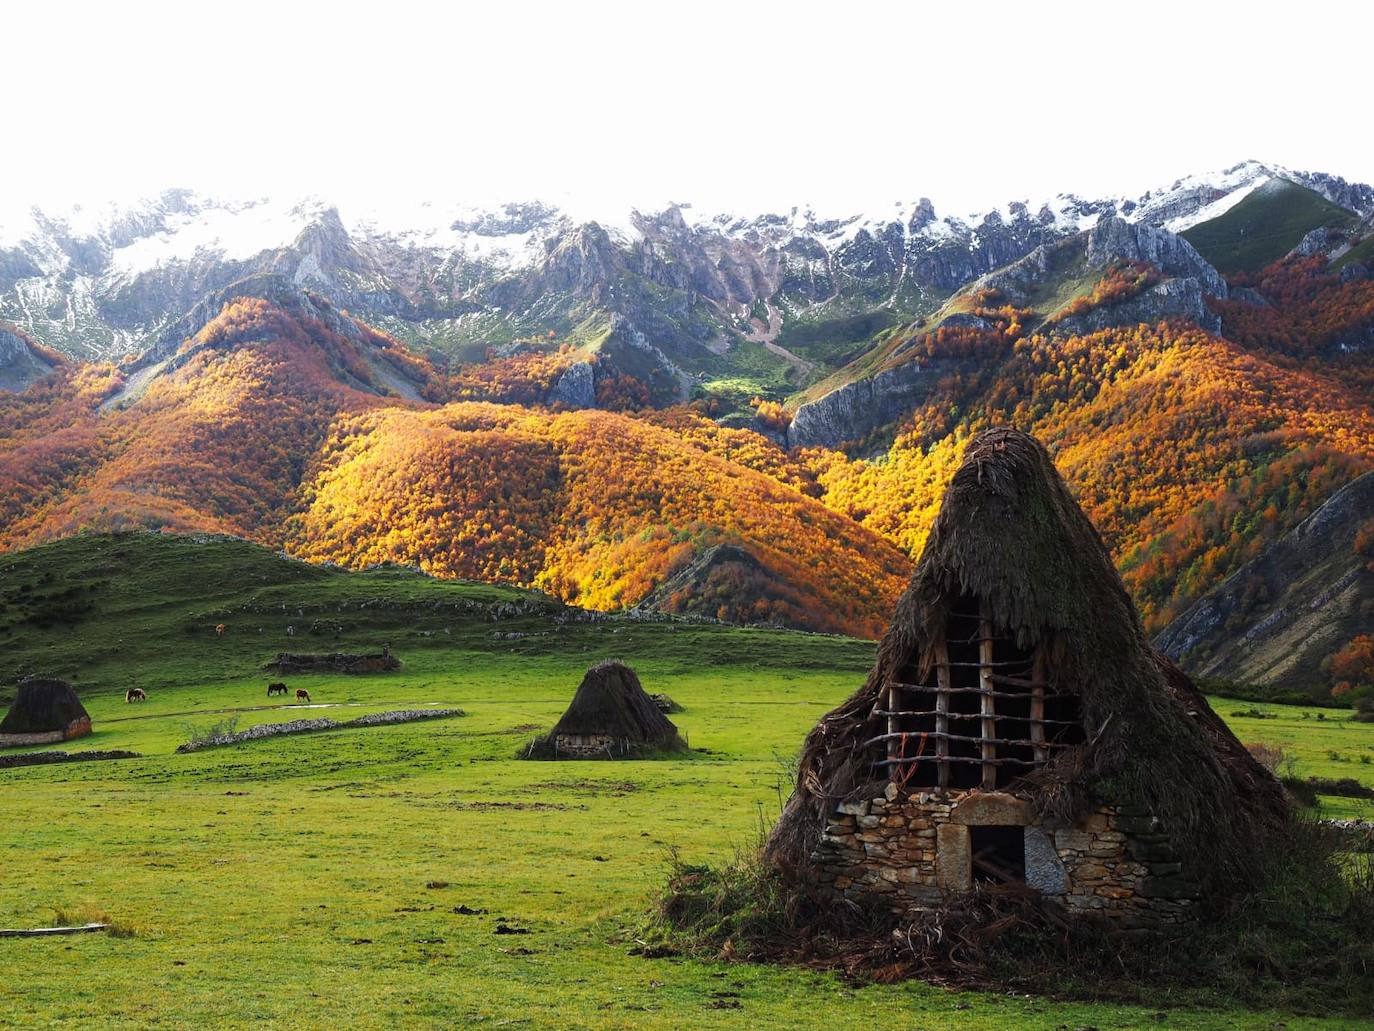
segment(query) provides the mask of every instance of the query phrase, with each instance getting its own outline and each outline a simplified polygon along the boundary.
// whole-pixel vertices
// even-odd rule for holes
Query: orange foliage
[[[652,402],[649,387],[639,379],[627,374],[598,369],[595,379],[595,392],[597,407],[613,411],[637,411],[648,408]]]
[[[457,404],[427,412],[386,409],[347,420],[337,427],[304,491],[305,509],[291,524],[289,549],[302,557],[357,566],[383,560],[413,563],[437,574],[501,579],[539,587],[592,609],[631,605],[713,543],[740,543],[759,560],[775,590],[737,599],[736,615],[752,611],[761,598],[771,619],[785,615],[819,628],[877,635],[908,571],[908,563],[891,545],[768,477],[694,447],[647,421],[595,410],[560,414],[533,412],[511,406]]]
[[[1002,364],[945,380],[880,462],[853,461],[829,451],[803,455],[822,487],[827,504],[885,535],[915,556],[922,546],[943,489],[969,436],[993,424],[1011,424],[1033,433],[1050,446],[1059,467],[1115,553],[1149,627],[1157,630],[1189,600],[1216,582],[1310,512],[1335,489],[1374,464],[1374,420],[1366,392],[1321,371],[1283,368],[1192,327],[1138,326],[1065,339],[1036,336],[1010,343],[1011,353]]]
[[[1331,656],[1330,673],[1335,680],[1367,684],[1374,684],[1374,639],[1366,633],[1355,637]]]
[[[555,353],[524,353],[465,366],[448,378],[448,397],[454,400],[470,400],[531,405],[542,403],[562,375],[574,362],[574,355],[561,350]]]
[[[685,444],[733,463],[758,472],[811,497],[820,497],[821,489],[806,466],[769,439],[752,430],[722,426],[699,413],[693,406],[676,406],[666,409],[641,413],[638,418],[669,430]]]
[[[1325,270],[1326,260],[1320,255],[1282,259],[1252,277],[1237,277],[1235,285],[1257,288],[1271,304],[1259,305],[1237,299],[1209,301],[1223,319],[1225,335],[1245,345],[1297,357],[1313,355],[1351,336],[1364,335],[1374,343],[1374,280],[1358,279],[1343,283]]]
[[[760,424],[780,432],[786,431],[792,420],[792,416],[780,402],[767,400],[756,396],[749,401]]]
[[[1111,265],[1089,294],[1078,297],[1065,306],[1052,317],[1052,322],[1079,315],[1099,307],[1118,304],[1135,296],[1158,283],[1161,277],[1159,271],[1149,263],[1131,261]]]

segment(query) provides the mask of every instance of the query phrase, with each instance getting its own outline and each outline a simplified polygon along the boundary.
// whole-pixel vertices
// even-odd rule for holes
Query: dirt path
[[[750,331],[745,334],[745,339],[750,342],[759,343],[772,353],[788,362],[800,377],[800,382],[804,382],[815,371],[815,364],[799,356],[775,342],[783,323],[781,312],[769,303],[765,302],[768,319],[767,327],[757,318],[750,318]]]

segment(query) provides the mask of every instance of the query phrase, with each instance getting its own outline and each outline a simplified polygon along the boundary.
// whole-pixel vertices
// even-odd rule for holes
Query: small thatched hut
[[[805,741],[796,788],[768,843],[768,855],[785,873],[829,894],[885,898],[895,911],[936,908],[981,884],[1032,887],[1073,913],[1097,913],[1127,926],[1173,922],[1197,911],[1200,903],[1232,895],[1252,882],[1256,842],[1287,817],[1286,797],[1277,780],[1252,758],[1180,670],[1154,651],[1102,541],[1061,480],[1044,448],[1024,433],[994,429],[971,441],[864,687],[821,721]]]
[[[20,682],[16,699],[0,725],[0,748],[57,743],[91,734],[91,720],[71,686],[61,679],[32,677]]]
[[[529,744],[524,753],[525,758],[624,758],[655,751],[679,750],[686,747],[676,728],[644,690],[634,670],[620,662],[606,661],[590,668],[584,676],[569,707],[552,730]]]

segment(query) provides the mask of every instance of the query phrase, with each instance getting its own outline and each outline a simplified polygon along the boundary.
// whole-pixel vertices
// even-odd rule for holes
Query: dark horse
[[[141,689],[133,688],[126,691],[126,703],[139,702],[146,701],[146,693]]]
[[[271,697],[276,695],[280,695],[284,696],[288,694],[288,687],[283,683],[282,682],[270,683],[267,687],[267,696]]]
[[[309,693],[304,689],[297,689],[296,694],[296,700],[299,701],[310,702],[311,700]]]

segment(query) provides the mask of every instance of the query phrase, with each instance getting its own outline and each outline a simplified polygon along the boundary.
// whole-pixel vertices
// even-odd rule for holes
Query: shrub
[[[1245,744],[1247,749],[1257,762],[1271,772],[1277,775],[1281,773],[1290,773],[1294,765],[1294,759],[1281,744],[1271,744],[1264,742],[1256,742]],[[1239,713],[1232,715],[1243,715]]]
[[[1124,936],[1091,919],[1066,922],[1034,893],[978,889],[943,906],[902,920],[883,909],[822,897],[787,880],[763,860],[761,851],[740,854],[723,867],[689,865],[672,853],[668,882],[652,931],[660,945],[733,960],[784,959],[880,981],[922,976],[946,984],[988,985],[1093,1000],[1113,999],[1155,1003],[1165,995],[1176,1003],[1273,1007],[1307,1013],[1366,1015],[1374,1010],[1374,935],[1374,858],[1366,843],[1310,820],[1295,819],[1254,856],[1259,888],[1208,913],[1206,919],[1173,931]]]
[[[223,718],[203,728],[187,725],[185,729],[188,736],[188,744],[196,746],[204,746],[213,742],[218,739],[229,736],[235,733],[239,717],[235,715]]]

